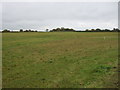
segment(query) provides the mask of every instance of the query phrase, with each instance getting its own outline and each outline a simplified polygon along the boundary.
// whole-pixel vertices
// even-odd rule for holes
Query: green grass
[[[109,88],[107,87],[112,88],[117,87],[116,83],[118,79],[117,80],[118,49],[118,33],[110,32],[58,32],[38,33],[34,32],[32,33],[3,33],[3,50],[2,54],[3,72],[3,88]],[[106,37],[104,40],[104,36]],[[115,77],[112,76],[114,75]]]

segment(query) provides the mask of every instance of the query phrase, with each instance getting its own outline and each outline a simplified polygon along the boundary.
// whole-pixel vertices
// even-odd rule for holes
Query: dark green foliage
[[[23,32],[23,29],[20,29],[20,32]]]
[[[9,32],[11,31],[6,29],[1,32]]]
[[[104,65],[100,65],[98,66],[94,69],[94,73],[104,73],[108,72],[113,68],[110,66]]]
[[[99,29],[101,28],[93,29],[87,29],[84,31],[85,30],[77,31],[71,28],[67,28],[61,27],[62,28],[58,28],[50,30],[50,32],[120,32],[120,30],[117,28],[113,28],[113,30],[107,29]],[[39,32],[36,30],[30,30],[32,29],[27,30],[23,31],[25,30],[21,29],[18,31],[11,30],[13,31],[11,31],[6,29],[1,32]],[[46,29],[46,32],[49,32],[49,29]]]
[[[62,27],[61,28],[57,28],[50,31],[51,32],[70,32],[68,31],[73,32],[75,31],[75,30],[71,28],[72,29]]]
[[[29,30],[31,29],[23,31],[26,32],[37,32],[37,30],[33,31],[35,30]]]
[[[48,29],[46,29],[46,32],[48,32]]]
[[[120,32],[120,30],[117,28],[113,28],[113,30],[111,31],[116,32]]]
[[[26,32],[30,32],[27,30],[23,31]]]
[[[98,32],[102,30],[101,29],[98,28],[94,31]]]
[[[107,29],[102,29],[96,28],[98,29],[90,29],[92,30],[87,29],[83,32],[119,32],[120,30],[117,28],[113,28],[113,30]],[[82,32],[84,31],[80,31],[78,32]]]

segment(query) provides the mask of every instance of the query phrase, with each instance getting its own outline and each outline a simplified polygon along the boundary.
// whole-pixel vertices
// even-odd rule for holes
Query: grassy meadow
[[[3,88],[112,88],[117,87],[118,81],[117,75],[118,61],[118,33],[116,32],[45,32],[41,33],[37,32],[24,32],[22,33],[3,33],[2,36],[2,62],[3,66],[2,81]]]

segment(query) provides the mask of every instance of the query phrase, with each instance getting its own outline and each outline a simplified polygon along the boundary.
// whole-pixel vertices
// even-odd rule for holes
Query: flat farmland
[[[2,36],[2,72],[3,78],[2,82],[3,88],[112,88],[117,87],[118,81],[117,71],[118,65],[118,33],[116,32],[42,32],[44,33],[36,32],[22,32],[20,33],[3,33]]]

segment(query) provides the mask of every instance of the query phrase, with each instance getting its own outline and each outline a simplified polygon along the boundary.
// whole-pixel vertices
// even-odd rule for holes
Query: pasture
[[[2,71],[3,69],[2,78],[3,76],[2,82],[3,88],[110,88],[117,87],[117,83],[118,79],[117,80],[118,56],[118,33],[114,32],[42,32],[44,33],[36,32],[25,32],[21,33],[3,33],[2,36],[2,62],[3,66]]]

